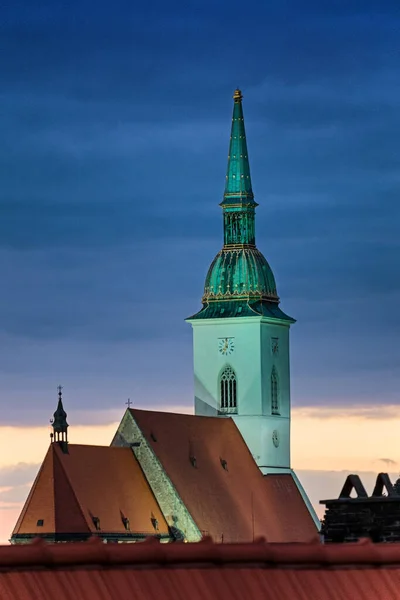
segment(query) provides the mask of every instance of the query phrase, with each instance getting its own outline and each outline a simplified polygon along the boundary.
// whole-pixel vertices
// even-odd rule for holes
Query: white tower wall
[[[195,406],[195,415],[233,417],[256,462],[264,473],[275,472],[287,472],[290,468],[290,382],[289,359],[289,323],[257,317],[236,318],[223,319],[191,320],[193,331]],[[221,412],[220,399],[220,375],[228,364],[235,371],[237,386],[237,412]],[[271,375],[274,367],[278,382],[278,415],[272,414],[272,402]],[[230,352],[223,354],[221,350],[221,340],[229,340]]]

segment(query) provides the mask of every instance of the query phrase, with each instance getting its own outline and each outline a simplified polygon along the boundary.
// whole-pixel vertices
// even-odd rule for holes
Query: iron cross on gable
[[[129,409],[130,407],[133,403],[130,399],[129,397],[126,403],[125,403],[128,407]]]

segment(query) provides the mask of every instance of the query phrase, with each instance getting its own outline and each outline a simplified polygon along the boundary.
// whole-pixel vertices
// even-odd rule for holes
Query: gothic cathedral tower
[[[201,311],[186,320],[192,324],[194,345],[195,413],[199,415],[230,417],[234,419],[256,462],[264,474],[290,472],[290,392],[289,329],[294,320],[280,309],[274,276],[268,263],[256,246],[255,235],[255,210],[257,206],[252,189],[243,114],[241,91],[236,89],[235,94],[225,190],[221,205],[223,210],[224,245],[211,264],[206,278]]]

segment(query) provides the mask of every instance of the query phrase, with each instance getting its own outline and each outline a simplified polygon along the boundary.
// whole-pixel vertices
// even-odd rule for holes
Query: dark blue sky
[[[299,319],[292,331],[292,405],[340,405],[397,403],[399,386],[400,222],[400,134],[399,17],[398,2],[285,0],[218,3],[214,0],[167,2],[16,1],[3,8],[0,23],[0,174],[0,271],[1,423],[45,423],[56,403],[56,386],[61,381],[71,422],[106,419],[103,409],[122,410],[129,395],[137,406],[192,405],[192,358],[191,329],[183,320],[199,308],[206,270],[222,243],[222,220],[218,203],[222,200],[232,108],[232,93],[237,85],[242,89],[253,185],[258,203],[257,242],[275,272],[283,310]]]

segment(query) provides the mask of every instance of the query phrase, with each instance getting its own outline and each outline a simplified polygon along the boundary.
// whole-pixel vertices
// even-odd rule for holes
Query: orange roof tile
[[[316,528],[291,476],[277,476],[273,481],[263,477],[233,420],[229,418],[218,418],[128,409],[158,458],[200,530],[219,542],[242,542],[251,541],[258,536],[265,536],[267,540],[276,542],[307,541],[317,534]],[[191,457],[195,457],[195,467],[192,463]]]
[[[370,600],[399,598],[400,564],[400,544],[380,544],[364,543],[340,545],[302,544],[213,544],[208,541],[192,544],[165,544],[144,542],[135,544],[103,544],[97,540],[76,544],[54,544],[36,543],[18,546],[0,546],[0,599],[5,600],[23,599],[36,600],[71,600],[111,600],[123,598],[134,600],[188,600],[225,600],[262,600]]]
[[[33,534],[54,532],[56,528],[55,519],[54,486],[53,470],[54,472],[52,445],[48,450],[34,482],[31,488],[27,499],[18,519],[14,529],[13,534],[28,531]],[[38,519],[43,519],[43,526],[39,528],[37,524]]]
[[[310,540],[317,532],[315,524],[309,511],[293,478],[290,474],[272,474],[264,476],[264,484],[269,501],[270,508],[276,519],[280,524],[280,534],[282,539],[277,541],[303,541]]]
[[[97,532],[92,516],[99,518],[101,532],[127,534],[122,517],[129,518],[131,533],[155,533],[151,521],[152,517],[157,519],[159,533],[168,533],[168,527],[139,465],[130,448],[106,447],[68,444],[68,453],[63,453],[58,444],[52,443],[12,535],[57,533],[86,534]],[[39,519],[43,519],[43,526],[36,526]]]

